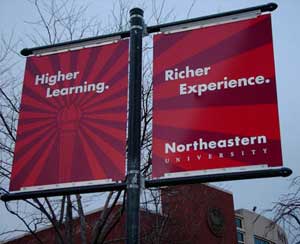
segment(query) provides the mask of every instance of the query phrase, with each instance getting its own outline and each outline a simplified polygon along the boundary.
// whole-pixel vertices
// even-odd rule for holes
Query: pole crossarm
[[[76,40],[70,41],[49,45],[42,46],[38,47],[22,49],[20,53],[24,56],[27,56],[35,54],[39,54],[45,52],[55,52],[61,50],[70,49],[74,49],[79,47],[98,44],[100,43],[112,41],[124,38],[128,38],[130,35],[130,31],[125,31],[93,37]],[[257,11],[261,13],[274,11],[279,6],[275,3],[270,3],[266,4],[242,9],[231,11],[210,15],[178,21],[162,24],[146,27],[146,33],[150,34],[159,32],[170,27],[174,28],[184,26],[184,25],[198,22],[199,24],[203,21],[206,21],[214,19],[233,16],[238,15],[245,13],[253,12]]]
[[[22,200],[36,198],[44,197],[63,196],[77,194],[91,193],[98,192],[115,191],[122,190],[126,189],[126,185],[125,181],[120,183],[114,183],[99,185],[78,186],[74,187],[62,188],[51,189],[35,191],[29,191],[15,192],[7,193],[0,195],[0,199],[5,202],[15,200]]]
[[[285,167],[281,167],[283,168],[272,169],[258,170],[254,170],[241,172],[241,171],[237,172],[221,173],[202,175],[196,176],[192,176],[173,178],[167,178],[147,180],[145,182],[145,187],[148,188],[166,186],[172,186],[182,184],[190,184],[209,183],[214,182],[233,181],[237,180],[256,179],[260,178],[283,177],[289,177],[292,173],[292,169]]]
[[[201,183],[218,182],[229,181],[242,180],[262,178],[281,177],[289,177],[292,173],[292,169],[285,167],[273,169],[256,170],[240,172],[222,173],[204,175],[183,177],[179,178],[171,178],[153,179],[145,180],[145,188],[149,188],[165,186],[169,186],[183,184],[194,184]],[[125,181],[124,183],[115,183],[103,185],[84,186],[59,189],[52,189],[40,191],[34,191],[10,193],[6,193],[1,195],[1,200],[7,202],[7,201],[27,199],[34,198],[66,195],[75,194],[82,193],[80,194],[88,193],[110,191],[122,190],[126,189],[126,185]]]

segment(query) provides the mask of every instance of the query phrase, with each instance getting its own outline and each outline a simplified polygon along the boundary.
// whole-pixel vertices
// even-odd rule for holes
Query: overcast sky
[[[275,2],[279,5],[278,9],[272,13],[273,34],[278,96],[282,145],[284,166],[291,168],[294,172],[293,176],[299,175],[300,169],[300,151],[299,146],[300,131],[299,94],[300,82],[298,76],[300,65],[299,59],[300,51],[299,47],[300,39],[299,25],[300,21],[299,8],[300,10],[300,0],[280,0]],[[259,212],[271,206],[272,202],[276,201],[280,195],[289,191],[290,180],[283,178],[275,178],[271,179],[248,180],[222,183],[218,184],[233,193],[235,208],[245,208],[252,209],[253,206],[257,206]],[[13,31],[18,38],[21,38],[32,31],[30,26],[25,21],[35,20],[36,12],[29,2],[20,0],[0,0],[0,30],[1,34],[7,35]],[[266,1],[248,0],[197,0],[191,12],[189,17],[197,17],[225,11],[248,7],[267,3]],[[109,20],[108,15],[114,1],[108,0],[86,0],[90,7],[88,11],[91,16],[97,16],[105,22]],[[192,1],[167,0],[166,7],[174,10],[176,20],[184,19],[189,8],[187,3]],[[16,223],[13,217],[6,214],[1,203],[0,206],[0,231],[1,233],[3,226],[7,227]],[[145,6],[143,3],[148,1],[132,1],[133,6]],[[145,8],[145,15],[147,16],[149,11]]]

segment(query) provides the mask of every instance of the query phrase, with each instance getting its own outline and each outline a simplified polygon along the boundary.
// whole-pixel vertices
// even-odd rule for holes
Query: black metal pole
[[[126,244],[139,244],[139,216],[140,194],[140,162],[141,152],[140,154],[141,144],[140,140],[141,134],[141,88],[142,66],[142,40],[144,27],[143,16],[143,10],[138,8],[134,8],[130,10],[130,58],[129,81],[129,107],[128,130],[128,144],[127,167],[127,188],[126,217],[126,229],[127,233]]]

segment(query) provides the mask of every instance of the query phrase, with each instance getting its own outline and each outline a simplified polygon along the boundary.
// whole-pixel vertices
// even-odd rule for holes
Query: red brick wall
[[[236,238],[236,231],[234,217],[233,199],[231,194],[203,185],[198,184],[196,185],[189,185],[164,188],[162,191],[162,214],[157,214],[152,212],[141,210],[141,216],[140,220],[141,228],[141,244],[222,244],[232,244],[237,243]],[[126,216],[124,214],[119,222],[108,236],[107,240],[116,240],[112,244],[121,244],[125,243],[125,222]],[[209,209],[217,209],[222,216],[223,226],[224,229],[220,235],[215,235],[209,226]],[[49,244],[55,243],[55,235],[53,229],[51,228],[38,232],[38,236],[44,243]],[[39,243],[30,235],[8,242],[10,244],[24,243],[31,244]],[[86,220],[89,224],[88,232],[90,237],[91,230],[101,213],[97,212],[87,216]],[[74,223],[75,230],[74,233],[74,244],[81,244],[79,222],[77,219]],[[220,218],[216,218],[218,224],[219,219]]]
[[[216,243],[231,244],[236,243],[236,230],[234,216],[233,198],[231,194],[227,193],[205,185],[196,184],[192,185],[171,187],[167,188],[163,191],[162,198],[163,211],[164,215],[172,216],[170,220],[168,232],[170,243],[181,243],[190,244],[195,243],[212,244]],[[221,230],[215,234],[213,232],[209,226],[209,211],[215,208],[221,215],[223,222]],[[219,225],[220,221],[220,217],[215,220]],[[216,228],[214,224],[211,224],[211,226]],[[171,233],[177,233],[175,235]]]

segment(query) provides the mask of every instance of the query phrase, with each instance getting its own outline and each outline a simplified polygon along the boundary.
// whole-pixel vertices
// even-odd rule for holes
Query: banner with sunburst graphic
[[[197,172],[202,173],[206,170],[212,170],[228,168],[256,166],[274,167],[282,165],[282,160],[278,114],[271,23],[271,16],[267,14],[255,18],[227,23],[174,33],[162,33],[154,36],[154,69],[153,82],[154,86],[153,97],[153,177],[160,177],[176,173]]]
[[[45,188],[55,186],[63,186],[67,184],[78,185],[104,180],[113,181],[123,180],[125,175],[126,131],[128,74],[128,40],[121,40],[116,43],[41,56],[32,56],[27,59],[17,135],[10,188],[11,191],[25,190],[35,187]]]

